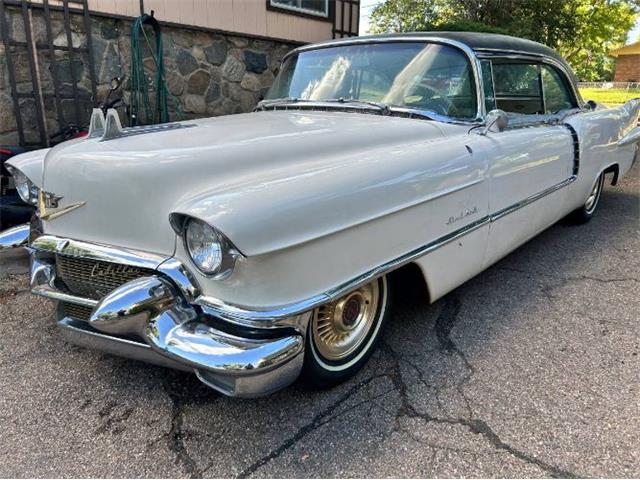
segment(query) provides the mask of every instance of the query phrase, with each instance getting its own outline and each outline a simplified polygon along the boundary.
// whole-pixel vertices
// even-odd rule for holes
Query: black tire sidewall
[[[338,362],[326,360],[318,353],[314,343],[313,335],[311,331],[312,325],[311,322],[306,336],[305,355],[301,378],[304,384],[313,388],[325,388],[343,382],[357,373],[368,360],[375,349],[383,331],[391,309],[389,283],[385,276],[378,279],[380,291],[382,292],[374,326],[360,348],[344,360]]]
[[[586,223],[591,220],[598,208],[604,187],[605,175],[603,171],[597,178],[593,184],[599,183],[600,187],[596,201],[591,212],[587,211],[586,202],[582,206],[571,213],[569,219],[574,223],[578,224],[582,224]]]

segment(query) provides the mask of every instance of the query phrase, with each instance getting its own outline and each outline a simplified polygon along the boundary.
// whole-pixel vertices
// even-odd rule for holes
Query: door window
[[[493,75],[496,104],[498,108],[508,112],[520,114],[537,114],[544,113],[544,108],[539,70],[539,66],[535,64],[519,63],[499,63],[493,62]]]
[[[576,107],[576,104],[569,90],[566,82],[558,71],[552,67],[545,65],[541,65],[541,72],[544,95],[544,101],[546,112],[551,114],[556,113],[561,110],[568,109]]]

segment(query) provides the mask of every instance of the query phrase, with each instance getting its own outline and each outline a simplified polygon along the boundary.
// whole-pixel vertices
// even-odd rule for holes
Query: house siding
[[[166,77],[170,95],[169,104],[171,121],[246,112],[251,111],[272,83],[283,56],[298,44],[200,30],[166,26],[162,27]],[[53,66],[47,50],[38,50],[38,57],[41,89],[43,93],[46,128],[49,136],[70,123],[88,126],[91,111],[106,97],[112,77],[121,77],[125,79],[121,93],[126,104],[131,104],[127,80],[130,76],[131,36],[132,20],[102,16],[91,16],[93,56],[97,86],[97,98],[92,98],[88,54],[76,51],[71,62],[67,51],[57,51]],[[4,51],[0,41],[0,144],[18,144],[17,128],[7,70],[7,53],[11,55],[18,93],[32,91],[33,87],[26,50],[13,45],[8,53]],[[34,98],[19,98],[26,143],[37,143],[41,141],[38,129],[36,104]],[[7,7],[10,40],[24,41],[24,27],[20,9],[13,7]],[[70,20],[74,47],[83,49],[87,44],[82,15],[73,13]],[[54,44],[61,46],[67,45],[62,11],[51,11],[51,22]],[[34,38],[38,43],[46,42],[46,31],[42,9],[32,8],[32,29]],[[54,99],[53,71],[59,80],[61,93],[68,96],[61,101],[63,123],[59,121]],[[74,100],[68,97],[72,90],[71,66],[73,67],[79,99],[81,118],[77,120]],[[156,67],[150,55],[144,62],[152,79]],[[119,112],[124,126],[128,121],[125,111],[122,107]]]
[[[145,13],[153,11],[158,21],[203,28],[219,30],[241,34],[270,37],[274,39],[308,43],[321,41],[333,38],[333,26],[331,18],[295,15],[286,11],[267,9],[267,0],[143,0]],[[129,17],[136,17],[140,15],[140,0],[86,0],[91,11],[98,13]],[[348,19],[352,20],[351,31],[356,31],[360,5],[340,0],[330,0],[331,6],[337,13],[337,28],[342,29],[341,20],[345,19],[345,30],[348,26]],[[81,8],[83,2],[69,0],[70,7]],[[60,0],[48,0],[51,6],[60,6],[64,3]],[[43,0],[33,0],[33,3],[42,3]]]
[[[640,54],[627,54],[623,55],[619,55],[616,60],[616,63],[614,79],[615,82],[640,82]]]

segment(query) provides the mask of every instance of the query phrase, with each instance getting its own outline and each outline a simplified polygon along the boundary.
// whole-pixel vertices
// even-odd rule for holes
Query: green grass
[[[581,88],[580,91],[582,97],[585,101],[592,100],[611,106],[620,105],[634,98],[640,98],[640,89],[632,89],[628,90],[624,89],[610,89],[588,88]]]

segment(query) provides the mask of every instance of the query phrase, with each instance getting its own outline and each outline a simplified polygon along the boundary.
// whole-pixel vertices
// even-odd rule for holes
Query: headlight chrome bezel
[[[24,202],[37,207],[40,190],[29,177],[20,170],[10,165],[5,166],[13,179],[17,193]]]
[[[171,224],[176,232],[182,237],[184,248],[191,262],[196,268],[198,272],[208,278],[216,280],[223,280],[229,278],[234,270],[236,261],[241,255],[240,253],[227,238],[227,237],[214,227],[203,221],[197,218],[188,216],[179,216],[171,215]],[[188,238],[190,225],[193,228],[202,228],[207,234],[211,236],[212,242],[218,245],[221,257],[214,268],[208,269],[201,264],[194,254],[193,249]]]

